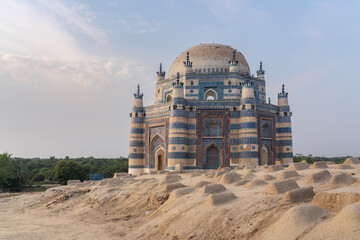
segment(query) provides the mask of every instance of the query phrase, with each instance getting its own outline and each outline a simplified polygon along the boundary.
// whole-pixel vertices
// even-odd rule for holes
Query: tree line
[[[128,159],[123,157],[117,158],[96,158],[92,157],[70,158],[71,157],[59,158],[51,157],[42,159],[40,158],[24,158],[12,157],[9,153],[4,153],[0,155],[0,188],[7,189],[18,188],[24,186],[28,186],[36,183],[47,182],[66,184],[67,180],[77,179],[84,180],[88,180],[90,173],[99,173],[104,174],[104,178],[113,177],[114,173],[119,172],[128,172]]]
[[[299,162],[305,160],[307,163],[311,164],[315,162],[322,161],[327,161],[334,162],[337,164],[341,164],[348,158],[352,156],[334,157],[326,157],[312,156],[312,154],[310,154],[307,156],[301,154],[297,154],[293,157],[293,161],[295,162]]]

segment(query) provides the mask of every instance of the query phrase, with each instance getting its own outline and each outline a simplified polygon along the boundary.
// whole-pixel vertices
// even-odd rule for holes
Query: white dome
[[[169,77],[176,76],[177,72],[183,73],[185,71],[183,61],[186,61],[186,55],[189,51],[190,60],[193,64],[193,70],[197,69],[210,68],[225,68],[229,69],[230,65],[229,62],[233,56],[233,51],[235,50],[235,55],[238,62],[239,67],[239,71],[245,74],[250,74],[250,69],[248,64],[244,56],[239,52],[231,47],[224,45],[211,43],[213,44],[202,44],[194,46],[185,51],[178,56],[173,62],[170,68],[169,73]]]

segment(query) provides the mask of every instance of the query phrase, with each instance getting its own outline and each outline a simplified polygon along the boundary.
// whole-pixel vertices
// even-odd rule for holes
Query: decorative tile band
[[[258,144],[258,138],[256,137],[244,137],[246,138],[234,139],[230,139],[230,143],[231,145],[246,144]]]
[[[292,140],[278,140],[280,141],[276,141],[276,145],[279,146],[292,146]]]
[[[170,123],[170,128],[175,129],[182,129],[195,130],[196,127],[195,124],[190,124],[178,122],[174,122],[176,123]]]
[[[289,153],[277,153],[277,155],[276,155],[278,159],[285,158],[293,158],[293,153],[291,152]]]
[[[129,146],[132,147],[144,147],[145,146],[145,142],[143,141],[130,141],[130,142]]]
[[[144,134],[145,132],[145,128],[131,128],[130,133]]]
[[[254,151],[255,152],[231,152],[230,154],[230,158],[257,158],[259,157],[259,153]]]
[[[231,124],[230,129],[233,130],[251,128],[256,128],[256,122],[243,122],[245,123],[235,124]]]
[[[129,159],[144,159],[144,153],[129,153]]]
[[[285,127],[281,128],[276,128],[276,133],[291,133],[291,128],[289,127]]]

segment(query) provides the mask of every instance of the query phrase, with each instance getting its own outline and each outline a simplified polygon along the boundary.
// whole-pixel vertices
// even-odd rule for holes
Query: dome
[[[190,60],[193,64],[193,70],[197,69],[210,68],[218,68],[229,69],[230,64],[229,63],[233,56],[234,49],[236,53],[236,59],[239,63],[238,62],[240,72],[247,73],[250,75],[250,69],[248,64],[244,56],[238,51],[229,46],[224,45],[220,44],[202,44],[194,46],[185,51],[178,56],[173,62],[170,68],[169,73],[169,77],[176,76],[177,71],[181,73],[184,71],[184,66],[183,61],[186,61],[186,55],[189,51]]]

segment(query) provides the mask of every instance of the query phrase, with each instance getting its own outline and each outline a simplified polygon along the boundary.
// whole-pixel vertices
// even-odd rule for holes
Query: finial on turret
[[[282,84],[282,90],[279,94],[278,92],[278,97],[287,97],[288,95],[287,91],[286,93],[285,90],[285,86],[286,85]]]
[[[161,77],[165,77],[165,71],[162,71],[162,63],[160,63],[159,71],[157,73],[158,76]]]
[[[187,67],[192,67],[192,63],[194,63],[190,61],[189,52],[187,52],[187,54],[186,61],[183,61],[184,65]]]
[[[138,83],[137,89],[137,93],[134,93],[134,97],[137,98],[138,98],[138,99],[143,97],[143,95],[144,94],[140,93],[140,86]]]
[[[268,100],[268,104],[271,104],[271,100],[269,96]]]
[[[184,84],[181,82],[180,81],[180,74],[178,71],[177,74],[176,80],[173,84],[173,87],[178,88],[182,88]]]
[[[258,71],[257,72],[258,78],[259,78],[263,79],[264,81],[263,77],[264,79],[264,76],[260,76],[265,74],[265,72],[263,69],[263,65],[261,60],[260,62],[260,67]]]
[[[236,59],[236,52],[234,49],[233,54],[233,56],[231,61],[229,61],[230,64],[234,66],[238,64],[238,61]]]

